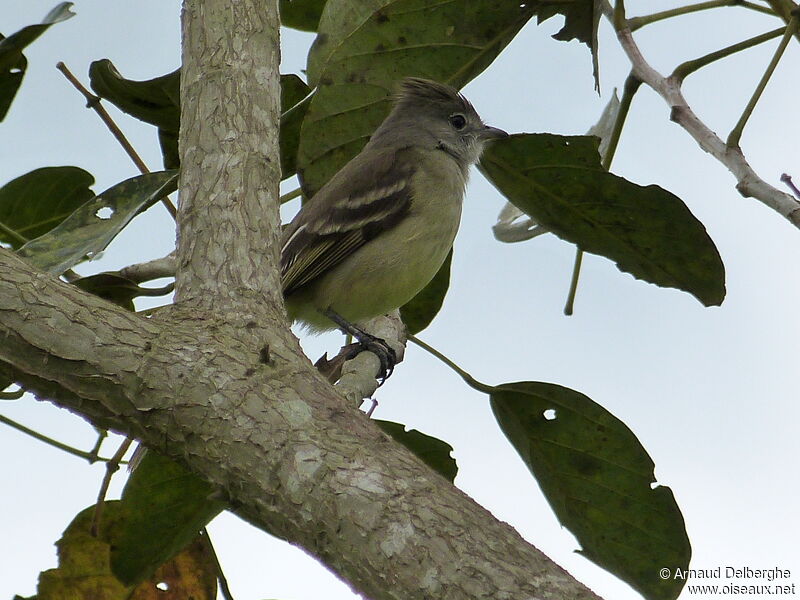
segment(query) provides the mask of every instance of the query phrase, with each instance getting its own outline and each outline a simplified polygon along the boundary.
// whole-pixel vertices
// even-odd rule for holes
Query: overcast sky
[[[575,248],[550,235],[512,246],[495,242],[490,229],[504,200],[476,171],[473,175],[455,251],[451,288],[441,315],[421,336],[482,381],[493,384],[524,380],[554,382],[583,392],[630,426],[655,461],[658,481],[672,489],[684,515],[693,550],[692,568],[738,567],[791,569],[793,583],[800,583],[797,454],[797,383],[800,232],[766,206],[737,194],[732,177],[669,119],[669,109],[655,93],[643,88],[636,98],[611,170],[639,184],[658,184],[679,196],[706,226],[726,265],[728,293],[722,307],[705,308],[690,295],[636,281],[602,257],[586,256],[574,316],[562,315]],[[76,2],[77,16],[50,29],[26,51],[29,66],[22,89],[0,130],[0,184],[41,166],[78,165],[95,175],[97,192],[137,173],[127,157],[53,65],[61,59],[86,82],[89,62],[109,57],[126,78],[149,79],[179,66],[179,5],[161,0],[84,0]],[[633,590],[574,552],[578,543],[558,523],[535,483],[495,424],[485,396],[464,386],[455,374],[416,347],[409,347],[405,360],[378,394],[378,418],[398,421],[452,443],[460,469],[456,484],[600,595],[621,600],[639,598]],[[464,90],[487,123],[512,131],[582,134],[594,123],[613,88],[622,84],[629,66],[605,22],[602,26],[600,54],[602,98],[593,91],[590,57],[584,45],[552,41],[560,17],[540,26],[530,23],[487,71]],[[54,543],[74,515],[94,501],[103,471],[0,425],[0,537],[7,548],[0,571],[0,597],[34,594],[38,572],[56,565]],[[235,599],[344,600],[354,597],[347,587],[304,554],[225,513],[209,526]],[[784,170],[800,178],[800,122],[797,118],[798,44],[793,41],[746,130],[741,143],[754,168],[775,186]],[[778,26],[770,18],[738,8],[724,8],[645,28],[636,35],[653,66],[667,72],[678,63]],[[724,138],[735,123],[778,43],[774,41],[689,77],[686,96],[701,117]],[[134,221],[99,260],[79,269],[88,274],[167,254],[175,244],[171,221],[159,205]],[[95,438],[91,426],[65,411],[27,398],[0,404],[0,413],[75,446],[90,449]],[[0,15],[0,31],[6,35],[40,20],[57,2],[53,0],[6,3]],[[109,108],[152,169],[161,166],[155,131]],[[283,39],[283,73],[301,73],[311,36],[287,30]],[[338,348],[336,335],[303,340],[311,359]],[[666,8],[676,3],[630,0],[629,15]],[[106,457],[115,451],[117,440],[103,446]],[[118,495],[124,477],[119,475],[111,490]]]

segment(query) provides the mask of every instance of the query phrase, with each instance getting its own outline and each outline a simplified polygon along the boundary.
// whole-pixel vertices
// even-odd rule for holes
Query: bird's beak
[[[494,127],[486,126],[477,132],[480,139],[484,140],[488,140],[501,138],[508,137],[509,134],[505,131]]]

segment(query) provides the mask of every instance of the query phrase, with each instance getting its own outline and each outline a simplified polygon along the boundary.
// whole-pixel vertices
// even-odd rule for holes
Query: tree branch
[[[232,310],[243,304],[264,311],[264,317],[286,321],[278,269],[280,224],[279,201],[280,168],[278,134],[280,117],[279,50],[277,16],[267,8],[274,3],[249,0],[233,3],[216,0],[185,0],[182,18],[183,49],[181,79],[181,208],[178,219],[176,302],[186,302],[218,312]]]
[[[643,26],[663,20],[700,11],[722,7],[742,7],[767,14],[774,15],[775,13],[768,8],[743,0],[709,0],[704,2],[678,7],[643,16],[633,17],[628,20],[628,24],[631,31],[635,31]]]
[[[120,275],[137,283],[148,281],[161,278],[174,277],[176,272],[176,264],[175,253],[173,252],[166,256],[142,263],[133,264],[122,268],[119,272]]]
[[[747,161],[739,146],[730,147],[711,130],[693,111],[682,94],[679,78],[662,76],[646,61],[634,39],[632,33],[625,20],[621,0],[617,4],[617,12],[623,16],[613,14],[606,3],[605,10],[607,18],[615,25],[616,35],[623,49],[631,62],[633,74],[659,94],[671,108],[670,118],[686,130],[703,150],[711,154],[733,174],[737,181],[736,188],[744,197],[754,197],[783,216],[796,227],[800,228],[800,203],[790,195],[767,183],[754,171]]]
[[[181,144],[182,174],[175,303],[149,318],[126,311],[34,269],[8,250],[0,253],[0,375],[102,427],[136,437],[148,447],[175,458],[213,484],[235,513],[258,527],[305,549],[365,596],[375,600],[456,599],[597,598],[517,534],[389,438],[338,393],[312,368],[286,324],[278,276],[278,20],[277,1],[186,0],[183,15],[184,35]]]
[[[489,513],[388,438],[330,387],[302,358],[296,345],[284,346],[280,336],[269,337],[270,359],[266,365],[250,333],[255,328],[237,327],[225,320],[200,319],[195,309],[165,311],[170,321],[143,318],[39,272],[8,251],[0,251],[0,335],[6,342],[0,348],[1,370],[39,396],[83,415],[97,425],[139,437],[147,446],[181,461],[221,490],[234,512],[260,528],[306,549],[367,597],[378,599],[437,598],[441,599],[554,597],[595,598],[593,594]]]

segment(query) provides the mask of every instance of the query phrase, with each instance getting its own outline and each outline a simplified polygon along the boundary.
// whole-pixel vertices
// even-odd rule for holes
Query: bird
[[[284,230],[280,259],[282,288],[290,320],[302,323],[312,333],[338,328],[353,335],[374,352],[375,339],[354,324],[391,312],[408,302],[432,280],[450,251],[458,229],[470,167],[478,161],[487,142],[508,136],[505,131],[485,124],[469,101],[452,86],[426,79],[409,76],[401,81],[393,98],[392,109],[359,154],[338,171],[299,211]]]

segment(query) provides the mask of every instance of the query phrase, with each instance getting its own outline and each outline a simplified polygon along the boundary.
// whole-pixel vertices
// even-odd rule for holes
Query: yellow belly
[[[349,321],[358,322],[378,316],[400,307],[411,299],[429,283],[443,263],[452,245],[459,226],[464,189],[466,179],[454,160],[443,154],[434,156],[435,160],[425,160],[425,173],[416,173],[412,182],[414,194],[409,214],[395,227],[378,235],[332,269],[293,294],[286,300],[291,318],[304,322],[313,331],[329,330],[336,326],[319,312],[330,308]]]

